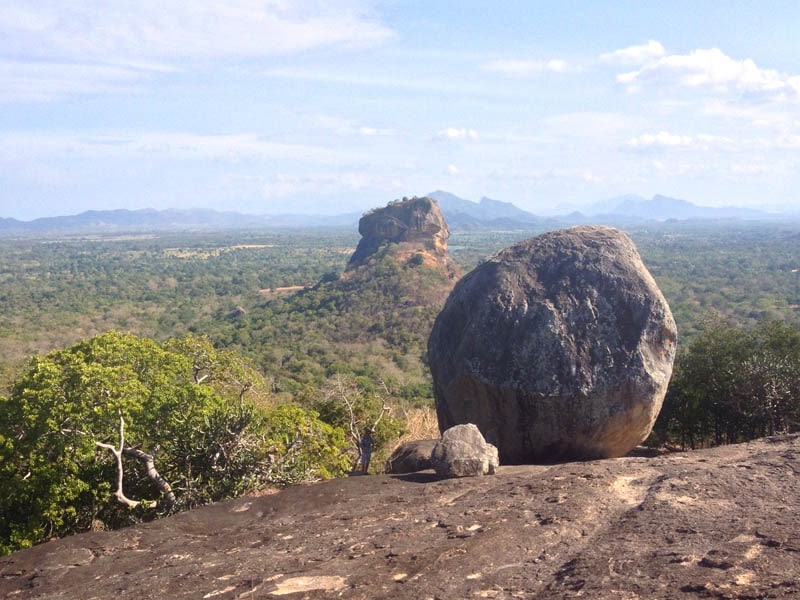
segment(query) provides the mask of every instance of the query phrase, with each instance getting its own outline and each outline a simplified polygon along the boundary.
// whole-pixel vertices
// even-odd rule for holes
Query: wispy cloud
[[[273,142],[254,134],[205,135],[179,132],[154,132],[130,134],[126,132],[102,132],[93,134],[72,132],[29,132],[13,133],[0,134],[0,158],[10,159],[22,155],[28,158],[70,159],[75,158],[107,158],[119,157],[133,160],[153,158],[172,160],[207,160],[235,162],[248,159],[261,160],[286,159],[320,163],[336,163],[340,153],[323,147]]]
[[[155,74],[175,70],[162,65],[141,63],[124,63],[118,64],[0,60],[0,102],[17,102],[46,101],[67,95],[109,92],[119,93],[134,90],[139,83]]]
[[[692,145],[692,136],[674,134],[665,131],[661,131],[655,134],[643,134],[629,140],[626,145],[632,149],[662,148],[666,147],[668,148],[684,146],[684,147]]]
[[[527,78],[536,76],[546,73],[563,73],[568,70],[568,65],[566,61],[560,59],[542,60],[510,59],[498,59],[485,62],[481,66],[482,70],[497,72],[509,77],[520,78]]]
[[[355,192],[369,190],[395,191],[403,188],[390,179],[380,173],[352,170],[333,172],[318,172],[305,174],[289,173],[280,173],[256,178],[259,191],[264,198],[271,199],[287,197],[299,194],[322,194],[341,193],[345,191]]]
[[[283,0],[237,0],[233,2],[217,2],[210,0],[197,0],[189,4],[175,0],[96,0],[92,2],[30,2],[26,0],[7,0],[0,15],[0,35],[5,41],[0,45],[5,51],[30,56],[63,56],[88,59],[107,58],[166,57],[172,59],[183,57],[198,58],[233,56],[262,56],[293,52],[334,45],[361,46],[383,42],[393,37],[393,32],[374,17],[363,2],[347,0],[333,4],[314,0],[291,1]]]
[[[661,43],[654,40],[650,40],[645,44],[631,46],[603,54],[598,58],[602,62],[629,65],[641,65],[652,61],[665,55],[665,49]]]
[[[370,138],[397,136],[398,132],[393,129],[375,127],[370,125],[363,124],[353,119],[333,115],[326,113],[289,113],[286,119],[304,123],[309,129],[323,134],[328,133],[343,138],[353,137]]]
[[[517,78],[530,78],[549,73],[581,72],[594,66],[598,63],[604,63],[620,65],[642,65],[647,64],[664,56],[665,50],[661,43],[651,39],[645,44],[631,46],[603,54],[595,59],[589,59],[576,63],[569,63],[565,60],[556,58],[547,60],[529,59],[498,59],[486,61],[481,64],[481,70],[500,73],[508,77]]]
[[[657,133],[645,133],[629,139],[624,146],[628,150],[645,152],[652,151],[679,149],[683,151],[721,151],[731,152],[740,151],[752,146],[755,140],[746,138],[735,139],[730,136],[701,133],[690,135],[672,133],[667,131],[661,131]]]
[[[437,132],[434,139],[445,140],[477,140],[479,136],[477,131],[474,129],[448,127]]]
[[[345,0],[333,4],[316,0],[236,0],[232,2],[196,1],[189,4],[175,0],[101,0],[66,3],[51,1],[6,0],[0,13],[0,56],[6,57],[0,68],[0,101],[50,100],[65,95],[128,90],[154,73],[187,67],[197,62],[277,56],[329,47],[364,47],[382,43],[395,37],[393,31],[379,21],[360,0]]]
[[[696,50],[684,55],[673,55],[665,56],[654,62],[645,65],[640,69],[618,75],[617,81],[625,86],[629,91],[634,92],[647,88],[671,88],[676,87],[708,90],[713,92],[742,94],[752,98],[759,98],[771,100],[800,100],[800,76],[793,76],[771,69],[760,69],[752,59],[737,60],[730,57],[717,48]]]

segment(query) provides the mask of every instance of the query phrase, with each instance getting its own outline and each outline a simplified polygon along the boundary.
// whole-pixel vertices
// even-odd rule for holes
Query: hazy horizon
[[[657,193],[705,206],[738,206],[770,211],[797,210],[800,183],[800,73],[796,64],[800,4],[773,0],[757,3],[529,2],[511,0],[498,5],[468,0],[457,4],[386,0],[343,0],[339,2],[264,0],[183,3],[88,0],[71,3],[6,1],[0,15],[0,217],[24,220],[96,210],[205,208],[249,214],[338,214],[368,210],[397,198],[444,190],[476,202],[484,195],[541,215],[563,213],[627,194],[650,198]]]

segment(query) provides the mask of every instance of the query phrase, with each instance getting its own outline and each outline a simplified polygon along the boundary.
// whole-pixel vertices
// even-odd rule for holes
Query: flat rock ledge
[[[203,599],[270,598],[421,599],[516,598],[671,599],[800,598],[800,513],[795,509],[800,497],[800,439],[795,435],[705,451],[549,465],[499,467],[495,476],[439,480],[431,471],[412,475],[359,477],[293,487],[270,496],[239,498],[122,531],[89,533],[47,543],[0,559],[0,597],[14,599]]]

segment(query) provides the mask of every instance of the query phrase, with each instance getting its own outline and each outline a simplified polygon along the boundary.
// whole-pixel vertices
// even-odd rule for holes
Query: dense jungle
[[[0,238],[0,452],[6,455],[0,477],[9,479],[45,460],[52,468],[19,487],[4,485],[0,549],[11,550],[54,536],[98,527],[115,527],[267,487],[347,474],[358,461],[360,434],[365,427],[376,430],[375,471],[400,439],[436,436],[437,430],[425,353],[431,325],[453,281],[420,260],[400,263],[381,252],[358,278],[342,273],[359,240],[355,230],[322,228],[314,230],[159,233],[101,236]],[[715,445],[797,430],[800,423],[800,223],[691,221],[654,223],[626,228],[672,308],[678,327],[680,349],[670,390],[649,443],[674,449]],[[456,230],[450,237],[449,252],[464,274],[498,250],[542,231],[522,230]],[[55,463],[53,446],[22,432],[22,421],[60,432],[61,453],[82,458]],[[155,453],[175,453],[183,458],[160,463],[160,473],[150,469]],[[113,487],[114,473],[122,473],[123,456],[133,466],[125,482]],[[124,434],[150,453],[126,448]],[[71,398],[66,413],[52,398]],[[28,508],[40,497],[52,498],[31,512]],[[82,381],[106,382],[88,391]]]

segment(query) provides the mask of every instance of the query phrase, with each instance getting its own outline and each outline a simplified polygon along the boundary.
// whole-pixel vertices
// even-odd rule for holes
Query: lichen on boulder
[[[428,347],[440,431],[461,423],[475,423],[490,442],[498,447],[503,464],[622,456],[647,437],[660,409],[672,370],[677,334],[671,311],[629,237],[612,227],[584,226],[548,233],[507,248],[472,271],[456,285],[434,325]]]

